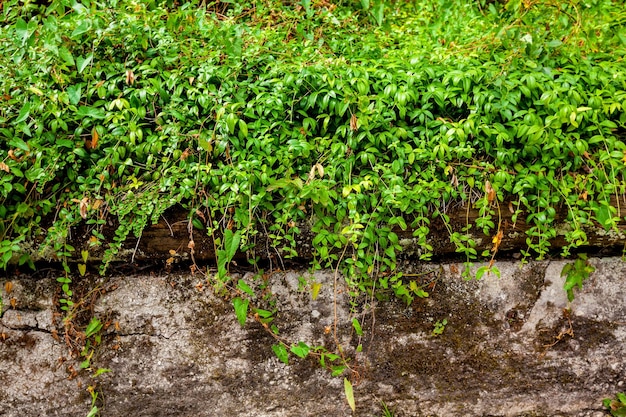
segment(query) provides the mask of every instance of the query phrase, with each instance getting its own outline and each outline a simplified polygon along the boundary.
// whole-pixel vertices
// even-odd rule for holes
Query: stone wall
[[[413,276],[427,283],[430,296],[408,306],[398,300],[348,299],[341,277],[328,270],[312,275],[305,271],[277,272],[263,278],[279,312],[274,322],[285,339],[334,347],[334,322],[337,315],[337,338],[347,355],[354,356],[352,376],[358,416],[382,416],[382,402],[398,416],[604,416],[602,400],[626,389],[626,263],[617,258],[590,259],[596,270],[570,305],[567,300],[560,274],[565,261],[532,262],[522,266],[514,262],[498,262],[502,278],[485,275],[481,281],[464,281],[460,275],[461,264],[424,264],[413,268]],[[87,371],[71,372],[79,367],[68,346],[81,341],[66,340],[58,307],[60,291],[55,275],[42,272],[33,276],[12,276],[1,282],[5,309],[0,325],[0,414],[10,417],[37,416],[86,416],[92,400],[87,388],[97,386],[102,416],[352,416],[344,396],[343,380],[320,368],[315,358],[300,359],[292,356],[286,366],[272,353],[273,336],[252,318],[241,328],[229,302],[212,294],[202,277],[185,274],[87,277],[72,287],[89,301],[75,314],[74,325],[83,327],[93,315],[105,323],[100,346],[92,359],[92,365],[112,370],[93,379]],[[363,324],[364,334],[360,340],[350,324],[354,316]],[[312,301],[310,285],[313,280],[322,284],[318,298]],[[433,335],[434,324],[448,320],[441,335]],[[242,276],[252,287],[260,284],[251,273]],[[354,353],[359,342],[363,352]]]

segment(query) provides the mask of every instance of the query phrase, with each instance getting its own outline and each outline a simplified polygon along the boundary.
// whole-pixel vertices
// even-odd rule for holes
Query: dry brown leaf
[[[84,197],[81,201],[80,199],[80,214],[83,219],[86,219],[87,217],[87,213],[89,206],[89,201],[88,197]]]
[[[320,163],[316,163],[315,167],[316,167],[317,170],[320,177],[321,178],[325,177],[324,176],[324,168]]]
[[[308,175],[307,182],[308,183],[309,183],[315,178],[315,174],[316,168],[315,166],[312,166]]]
[[[96,199],[93,204],[92,207],[92,209],[97,210],[102,206],[103,202],[103,200],[101,199]]]
[[[491,248],[492,252],[497,252],[498,249],[502,241],[503,235],[503,231],[500,230],[492,240],[492,242],[494,245],[492,249]]]
[[[457,175],[453,173],[451,178],[450,185],[451,185],[456,188],[456,186],[457,188],[459,183],[458,180]]]
[[[7,172],[10,172],[10,170],[7,164],[3,162],[0,162],[0,170]]]
[[[496,195],[495,189],[492,187],[491,183],[487,180],[485,183],[485,192],[488,202],[490,203],[495,199]]]
[[[10,294],[13,288],[13,283],[11,281],[7,281],[5,284],[5,291],[7,295]]]
[[[203,213],[202,211],[198,210],[196,210],[195,214],[198,216],[206,223],[206,218]]]
[[[90,142],[88,142],[88,149],[94,149],[97,147],[99,139],[99,136],[97,131],[94,127],[94,129],[92,129],[92,137]]]
[[[126,84],[128,85],[133,85],[136,78],[133,71],[131,70],[127,70],[126,73]]]
[[[356,131],[358,128],[358,120],[355,114],[354,113],[351,115],[350,122],[350,128],[352,131]]]

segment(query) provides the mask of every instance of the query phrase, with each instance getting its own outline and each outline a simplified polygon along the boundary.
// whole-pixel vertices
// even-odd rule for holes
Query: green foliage
[[[69,316],[73,308],[74,304],[72,300],[73,292],[70,288],[70,285],[72,281],[69,277],[65,277],[61,277],[57,278],[57,282],[62,283],[62,289],[64,297],[59,299],[61,306],[61,310],[66,311]]]
[[[272,349],[280,361],[284,363],[286,366],[288,363],[288,354],[287,350],[285,346],[281,344],[274,344],[276,345],[272,345]]]
[[[245,324],[248,312],[248,308],[249,302],[248,300],[243,300],[239,297],[233,298],[233,305],[235,310],[236,316],[242,328]]]
[[[434,327],[432,331],[432,335],[435,336],[442,335],[445,330],[445,328],[448,323],[447,319],[444,319],[440,321],[438,320],[434,325]]]
[[[411,228],[420,259],[431,259],[431,222],[443,222],[458,253],[466,258],[466,278],[474,261],[493,259],[493,253],[479,254],[471,231],[478,230],[499,245],[501,204],[509,200],[514,222],[527,223],[525,256],[545,257],[555,236],[562,235],[567,243],[562,254],[587,243],[587,230],[598,226],[613,234],[624,215],[611,203],[625,194],[626,73],[622,57],[626,51],[626,13],[618,2],[603,0],[527,2],[519,0],[500,2],[440,0],[428,2],[370,1],[225,2],[117,1],[105,2],[56,0],[47,5],[11,0],[2,2],[0,36],[0,264],[32,265],[29,250],[59,260],[77,253],[67,242],[75,226],[88,231],[79,275],[85,275],[87,254],[103,250],[102,273],[130,235],[140,238],[145,227],[157,222],[166,209],[180,205],[190,213],[191,232],[212,235],[218,256],[216,289],[229,291],[240,325],[252,316],[279,338],[273,309],[255,305],[256,289],[242,281],[231,284],[228,271],[235,254],[251,248],[261,230],[269,237],[268,245],[282,258],[294,257],[302,224],[313,232],[314,268],[333,268],[345,275],[351,295],[387,290],[408,303],[429,295],[417,281],[406,280],[397,269],[397,257],[404,247],[397,233]],[[287,364],[289,355],[318,357],[322,366],[339,376],[348,368],[346,358],[325,348],[278,340],[272,350]],[[475,206],[480,216],[459,228],[446,214],[446,207],[458,203]],[[569,298],[590,272],[584,261],[577,261],[566,272]],[[59,279],[63,292],[62,305],[69,313],[74,305],[70,272]],[[492,262],[479,268],[476,277],[499,272]],[[117,225],[113,236],[103,234],[107,224]],[[569,224],[567,230],[555,230],[556,220]],[[363,331],[358,320],[351,323],[357,335]],[[561,207],[566,208],[566,219],[556,219]],[[312,286],[313,299],[321,288]]]
[[[477,269],[476,275],[476,279],[478,280],[482,278],[482,277],[485,273],[490,274],[492,273],[499,278],[500,278],[500,273],[499,269],[495,266],[491,266],[487,265],[488,266],[482,266]]]
[[[388,408],[388,407],[385,402],[383,402],[381,403],[382,407],[382,411],[383,413],[382,417],[394,417],[394,412]]]
[[[224,11],[189,3],[174,9],[151,1],[126,7],[118,1],[112,7],[57,1],[45,10],[4,2],[2,82],[3,109],[0,113],[2,177],[0,181],[0,257],[3,268],[17,257],[22,264],[31,263],[22,246],[26,239],[45,234],[42,251],[64,240],[70,226],[88,224],[94,246],[106,245],[103,270],[130,233],[137,237],[168,208],[178,204],[204,212],[211,221],[194,223],[225,239],[218,255],[220,279],[224,279],[235,241],[245,248],[263,226],[284,257],[293,255],[299,222],[308,222],[315,234],[316,265],[328,267],[338,264],[363,287],[372,286],[364,275],[393,272],[400,247],[395,231],[411,226],[427,260],[432,250],[427,240],[432,218],[450,219],[433,208],[458,200],[472,202],[480,184],[490,183],[496,198],[476,201],[481,213],[474,226],[489,235],[495,231],[494,204],[514,195],[516,213],[526,213],[528,253],[547,254],[557,207],[566,204],[571,229],[564,232],[570,248],[586,243],[585,229],[595,221],[612,230],[620,218],[609,201],[624,191],[624,144],[618,133],[624,122],[624,71],[608,52],[624,51],[623,12],[608,2],[593,2],[581,9],[569,3],[490,5],[488,13],[452,0],[443,0],[429,5],[403,6],[375,0],[331,8],[304,1],[297,8],[270,3],[250,15],[250,3],[224,5]],[[466,233],[450,229],[450,238],[470,261],[480,256]],[[107,217],[118,220],[116,236],[105,241],[101,231]]]
[[[590,265],[585,254],[579,254],[577,259],[573,263],[569,263],[564,266],[560,275],[566,277],[564,288],[567,293],[568,301],[571,302],[574,300],[574,288],[582,289],[584,280],[588,279],[591,273],[595,272],[595,267]]]
[[[227,266],[231,261],[239,249],[241,237],[241,232],[238,231],[233,233],[230,229],[224,230],[223,241],[223,248],[217,251],[218,279],[222,281],[226,278],[227,272]],[[245,285],[245,283],[240,283],[240,285]]]
[[[622,393],[617,393],[615,399],[608,398],[603,400],[603,405],[608,409],[612,416],[617,417],[622,417],[626,416],[626,394]]]
[[[84,332],[85,342],[84,346],[81,352],[81,356],[85,359],[80,363],[80,368],[83,369],[91,368],[91,360],[95,352],[95,348],[101,343],[101,332],[103,325],[100,320],[95,317],[93,317],[87,326]],[[101,370],[98,374],[102,373]]]

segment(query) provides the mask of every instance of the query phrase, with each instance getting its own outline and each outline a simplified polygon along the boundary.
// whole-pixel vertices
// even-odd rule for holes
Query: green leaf
[[[81,57],[78,57],[76,61],[77,69],[79,74],[83,72],[86,67],[90,64],[93,58],[93,53],[89,53],[85,58]]]
[[[20,17],[16,22],[15,26],[14,26],[17,37],[19,40],[21,37],[21,43],[23,47],[30,37],[31,33],[26,22]]]
[[[242,291],[246,293],[252,297],[254,297],[254,292],[247,284],[243,279],[239,279],[237,288]]]
[[[72,149],[76,146],[75,145],[74,141],[67,139],[57,139],[55,145],[61,148],[65,147],[66,148]]]
[[[494,273],[498,278],[501,278],[501,274],[499,268],[495,267],[497,266],[492,266],[490,269],[490,271]]]
[[[226,251],[222,250],[218,250],[217,253],[217,261],[218,275],[220,279],[222,279],[226,276],[227,272],[226,265],[227,265],[229,261],[227,257]]]
[[[23,122],[29,117],[30,111],[30,102],[25,102],[21,108],[18,116],[15,120],[15,123],[19,123]]]
[[[75,148],[74,150],[73,148],[73,153],[74,153],[80,157],[83,158],[88,158],[89,156],[88,152],[83,148]]]
[[[384,11],[385,1],[383,0],[378,0],[370,12],[375,21],[378,26],[381,26],[383,22],[384,16]]]
[[[564,290],[566,291],[569,303],[573,301],[575,297],[574,290],[577,287],[582,290],[584,280],[588,279],[591,273],[595,271],[594,267],[588,263],[586,254],[579,254],[579,258],[572,264],[567,264],[562,268],[561,276],[567,276],[564,285]]]
[[[241,133],[244,138],[248,136],[248,127],[245,121],[241,119],[240,118],[238,122],[239,128]]]
[[[99,319],[95,318],[92,318],[85,331],[85,335],[87,338],[95,334],[100,331],[103,326]]]
[[[86,272],[86,264],[78,264],[78,268],[80,276],[85,276]]]
[[[97,108],[94,107],[80,106],[76,114],[80,117],[91,117],[95,119],[103,119],[107,116],[104,110]]]
[[[211,152],[213,149],[210,138],[209,138],[205,135],[200,134],[198,138],[198,146],[202,149],[207,152]]]
[[[607,204],[603,204],[595,209],[595,214],[598,221],[607,231],[611,229],[613,224],[612,217],[612,207]]]
[[[420,298],[427,298],[429,297],[429,293],[424,290],[423,289],[422,287],[418,287],[416,291],[414,291],[416,295]]]
[[[234,134],[235,130],[235,126],[238,120],[238,119],[237,115],[233,113],[229,113],[226,117],[226,121],[228,129],[231,134]]]
[[[73,39],[78,37],[87,32],[91,29],[92,25],[90,20],[84,20],[80,22],[80,23],[74,30],[70,36]]]
[[[224,249],[227,260],[227,262],[230,262],[239,249],[239,246],[241,238],[241,232],[239,231],[233,233],[231,229],[227,229],[224,233]]]
[[[268,318],[272,316],[273,314],[273,312],[267,310],[259,309],[255,308],[254,310],[256,314],[257,314],[262,318]]]
[[[28,152],[30,151],[30,148],[28,144],[23,140],[19,138],[15,137],[8,142],[12,146]]]
[[[489,271],[489,267],[487,266],[481,266],[483,267],[479,267],[476,273],[476,280],[480,280],[485,273]]]
[[[95,377],[94,378],[102,374],[106,373],[111,372],[111,369],[105,368],[98,368],[91,377]]]
[[[69,99],[71,104],[76,105],[80,102],[81,97],[82,93],[82,85],[80,84],[73,84],[75,85],[68,86],[67,91]]]
[[[68,49],[64,47],[60,47],[62,48],[59,48],[59,56],[67,65],[72,66],[76,64],[72,55]]]
[[[305,358],[308,354],[310,350],[309,346],[303,342],[299,342],[297,345],[293,345],[290,350],[293,353],[297,356],[301,358]]]
[[[272,345],[272,349],[280,361],[287,365],[288,365],[288,352],[285,346],[281,344],[277,344],[279,345]]]
[[[235,310],[236,316],[239,322],[242,327],[244,326],[246,321],[249,302],[249,300],[243,300],[239,297],[233,298],[233,305]]]
[[[354,398],[353,387],[351,383],[348,379],[344,377],[344,390],[347,401],[349,405],[353,412],[355,411],[355,400]]]
[[[334,366],[331,366],[331,376],[335,377],[340,375],[346,370],[346,366],[344,365],[338,365]]]
[[[356,318],[353,318],[352,323],[353,326],[358,336],[362,336],[363,334],[363,332],[361,326],[359,322]]]

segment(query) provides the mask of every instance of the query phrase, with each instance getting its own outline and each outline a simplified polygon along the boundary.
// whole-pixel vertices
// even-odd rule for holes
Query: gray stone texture
[[[83,329],[93,315],[105,323],[101,343],[92,359],[93,366],[112,370],[93,379],[88,370],[78,371],[80,359],[73,354],[64,333],[63,316],[57,305],[61,290],[55,276],[18,276],[0,281],[5,310],[0,322],[0,415],[11,417],[34,416],[87,416],[91,401],[88,386],[96,386],[102,416],[381,416],[383,401],[396,416],[586,416],[603,417],[602,399],[626,389],[626,263],[619,258],[590,259],[596,269],[572,303],[568,303],[560,273],[566,261],[520,262],[497,262],[502,278],[487,274],[479,281],[462,279],[462,264],[433,264],[413,265],[404,280],[424,285],[430,297],[416,300],[409,306],[389,295],[388,300],[364,297],[350,299],[344,280],[332,271],[310,273],[303,271],[277,272],[256,277],[251,273],[235,276],[235,282],[241,278],[257,291],[254,306],[279,310],[274,322],[284,340],[336,348],[334,333],[351,363],[357,411],[353,415],[344,397],[343,377],[334,377],[313,358],[299,359],[291,354],[289,366],[280,362],[271,350],[276,338],[251,316],[243,328],[238,323],[229,299],[215,295],[204,276],[187,274],[85,277],[71,287],[89,301],[79,307],[72,325]],[[435,322],[448,320],[442,335],[432,335]],[[359,339],[350,322],[357,317],[365,332]],[[322,284],[318,298],[312,300],[312,283]]]

